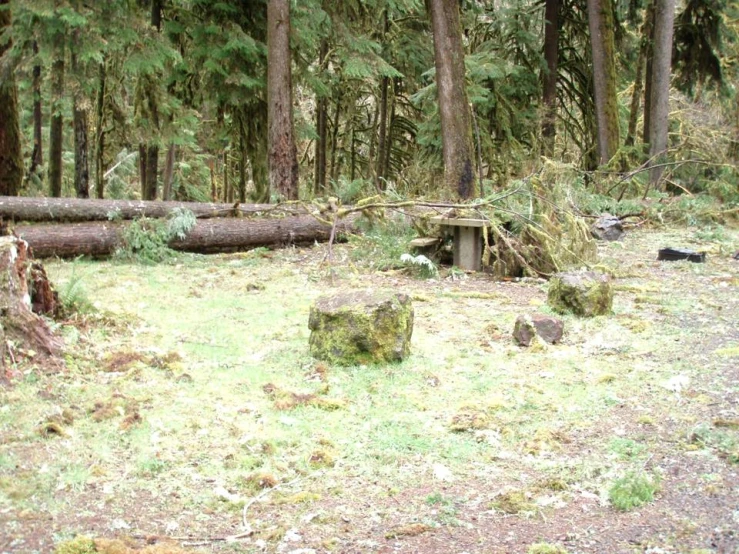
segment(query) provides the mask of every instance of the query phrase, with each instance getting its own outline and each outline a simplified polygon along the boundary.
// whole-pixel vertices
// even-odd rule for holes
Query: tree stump
[[[364,291],[357,291],[319,297],[310,310],[309,326],[311,333],[309,342],[311,354],[316,358],[342,365],[352,365],[401,361],[410,353],[410,341],[413,327],[414,313],[410,299],[406,294],[384,292]]]
[[[0,240],[0,364],[4,370],[8,361],[16,362],[19,357],[38,358],[43,361],[57,358],[61,351],[62,341],[52,333],[46,322],[32,311],[32,301],[28,286],[31,271],[28,256],[28,246],[26,242],[13,236],[2,236]],[[39,279],[40,272],[37,267],[33,279]]]
[[[571,313],[581,316],[589,317],[611,313],[612,308],[613,294],[610,280],[605,274],[589,271],[559,273],[555,275],[550,279],[548,294],[548,304],[556,311],[560,313]]]

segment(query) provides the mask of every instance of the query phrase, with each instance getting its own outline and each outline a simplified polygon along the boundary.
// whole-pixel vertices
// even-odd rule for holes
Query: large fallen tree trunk
[[[160,218],[165,217],[177,208],[191,210],[197,218],[205,218],[252,215],[274,212],[279,214],[290,213],[305,214],[306,210],[298,205],[198,203],[193,202],[109,200],[66,198],[37,198],[0,196],[0,216],[6,220],[36,222],[54,221],[59,222],[103,221],[122,219],[126,220],[141,217]]]
[[[168,245],[175,250],[202,253],[230,252],[261,246],[306,243],[329,240],[331,227],[310,216],[296,216],[277,219],[226,218],[198,220],[184,239],[172,239]],[[16,226],[14,232],[31,246],[34,256],[40,258],[56,256],[63,257],[73,257],[82,255],[105,256],[113,253],[116,248],[123,246],[126,222],[89,222],[87,223]],[[336,231],[342,233],[351,232],[357,216],[351,216],[339,221]]]

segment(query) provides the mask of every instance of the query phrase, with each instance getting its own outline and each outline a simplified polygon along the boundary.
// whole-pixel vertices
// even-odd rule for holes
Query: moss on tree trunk
[[[436,77],[442,132],[442,142],[445,182],[448,189],[457,197],[464,199],[476,197],[476,186],[474,174],[474,155],[471,114],[466,91],[465,78],[464,52],[459,12],[459,3],[452,0],[430,0],[430,8],[433,30],[435,57]]]

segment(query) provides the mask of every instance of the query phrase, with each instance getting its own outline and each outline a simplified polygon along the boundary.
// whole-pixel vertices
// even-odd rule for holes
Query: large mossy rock
[[[364,291],[354,291],[323,296],[318,298],[310,310],[309,327],[311,331],[310,340],[310,352],[315,358],[343,365],[352,365],[400,361],[407,357],[410,351],[410,342],[413,328],[414,312],[410,298],[405,294],[386,292]]]
[[[548,303],[552,309],[560,313],[571,313],[581,316],[590,317],[612,313],[613,292],[609,277],[600,273],[589,271],[558,273],[551,278],[548,293]]]

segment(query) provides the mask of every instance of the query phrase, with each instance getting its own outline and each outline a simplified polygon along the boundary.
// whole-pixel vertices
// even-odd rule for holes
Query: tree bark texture
[[[326,191],[326,174],[327,130],[328,102],[325,95],[322,95],[316,99],[316,124],[317,138],[315,143],[314,158],[314,194],[320,195]],[[319,66],[323,71],[328,53],[328,41],[324,39],[320,43],[319,58]]]
[[[559,0],[546,0],[545,7],[545,22],[544,55],[547,68],[543,78],[543,99],[544,111],[542,125],[542,155],[549,157],[553,157],[556,134],[556,113],[558,58],[559,52],[558,44],[559,38],[558,16],[559,10]]]
[[[203,253],[230,252],[268,245],[309,243],[328,240],[332,229],[311,216],[296,216],[276,219],[255,219],[236,218],[199,220],[185,238],[172,240],[168,246],[176,250]],[[91,256],[108,256],[122,245],[123,230],[127,223],[114,222],[89,222],[87,223],[19,226],[14,229],[15,233],[29,244],[35,257],[42,258],[56,256],[62,257]],[[356,217],[347,217],[337,225],[337,232],[351,232]]]
[[[21,146],[21,136],[19,127],[17,89],[13,73],[11,73],[11,78],[0,81],[0,194],[13,195],[18,194],[23,178],[23,164]],[[11,25],[11,15],[9,9],[3,9],[0,13],[0,34]],[[0,59],[10,47],[10,43],[0,44]],[[0,6],[7,8],[8,0],[0,0]]]
[[[34,65],[32,72],[33,113],[33,149],[31,159],[30,173],[35,173],[38,167],[43,165],[42,116],[41,85],[42,84],[41,73],[41,65]],[[33,46],[34,56],[39,54],[38,44],[35,40]]]
[[[629,119],[627,135],[625,141],[625,146],[633,146],[635,142],[640,102],[643,89],[644,79],[644,69],[649,39],[647,32],[648,19],[642,24],[642,37],[638,56],[629,114]]]
[[[176,154],[176,145],[170,142],[165,161],[165,166],[163,174],[163,183],[162,198],[165,202],[171,200],[172,190],[172,184],[174,172],[174,166]]]
[[[105,109],[106,87],[106,62],[104,59],[99,68],[99,72],[96,113],[96,123],[95,166],[95,179],[96,197],[100,199],[104,198],[105,184],[104,174],[105,170],[104,156],[105,148]]]
[[[655,0],[653,58],[652,62],[650,116],[649,142],[650,148],[649,153],[653,164],[659,164],[664,162],[664,155],[667,148],[669,123],[669,107],[671,64],[673,31],[675,11],[675,0]],[[651,186],[657,186],[663,173],[664,167],[652,167],[650,171],[650,182]]]
[[[595,94],[595,106],[597,129],[598,157],[598,163],[602,165],[608,163],[618,150],[620,141],[616,81],[614,24],[612,0],[587,0],[587,6],[593,64],[593,75]]]
[[[441,120],[442,142],[445,182],[448,189],[454,196],[464,199],[475,197],[476,191],[471,116],[465,85],[465,68],[458,0],[429,0],[432,23],[435,57],[436,79]]]
[[[50,130],[49,149],[49,177],[50,197],[62,197],[62,178],[63,170],[62,163],[63,141],[63,106],[65,65],[64,56],[64,35],[58,35],[54,41],[56,58],[51,67],[51,88],[52,96]]]
[[[42,222],[108,221],[113,213],[116,219],[132,219],[140,217],[159,218],[166,217],[177,208],[190,210],[198,218],[206,218],[259,215],[271,211],[278,211],[275,204],[241,204],[235,207],[232,203],[212,203],[112,200],[64,198],[40,198],[0,196],[0,218],[17,221]],[[306,213],[300,207],[290,206],[290,213]]]
[[[384,76],[381,81],[380,90],[379,117],[378,146],[375,174],[375,185],[379,190],[384,190],[386,152],[387,132],[388,106],[388,100],[389,78]]]
[[[159,150],[158,146],[150,144],[147,150],[146,160],[145,191],[143,199],[146,200],[155,200],[157,196],[158,180],[158,156]]]
[[[73,117],[74,121],[75,172],[75,187],[77,198],[89,198],[89,190],[88,131],[87,120],[88,114],[86,109],[80,108],[80,104],[75,100]]]
[[[289,200],[298,199],[298,170],[297,151],[293,131],[290,35],[290,0],[268,0],[268,33],[267,37],[268,57],[267,79],[268,83],[268,163],[270,188]]]
[[[5,368],[7,356],[14,355],[10,345],[14,344],[12,348],[35,352],[37,356],[44,358],[56,357],[60,354],[63,345],[61,340],[53,335],[46,322],[32,311],[28,286],[29,272],[28,246],[24,241],[12,236],[0,237],[0,365]]]
[[[645,57],[646,63],[644,87],[644,107],[643,130],[643,143],[648,144],[650,139],[651,117],[651,99],[653,59],[653,49],[654,45],[653,41],[655,4],[654,0],[650,0],[647,6],[643,40],[645,40]]]

